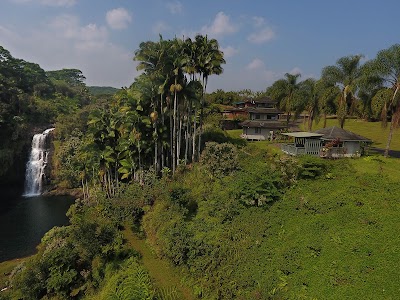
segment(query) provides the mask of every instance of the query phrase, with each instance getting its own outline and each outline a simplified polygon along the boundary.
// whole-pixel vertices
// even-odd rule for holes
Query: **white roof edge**
[[[284,135],[295,137],[320,137],[324,135],[322,134],[315,133],[309,132],[292,132],[290,133],[281,133]]]

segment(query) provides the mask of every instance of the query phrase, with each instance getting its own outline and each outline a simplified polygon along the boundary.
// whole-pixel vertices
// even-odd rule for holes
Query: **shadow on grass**
[[[224,131],[220,129],[216,128],[210,128],[205,131],[202,136],[202,148],[204,148],[205,144],[205,143],[209,142],[226,143],[230,143],[238,147],[242,147],[247,145],[247,141],[246,140],[239,137],[233,137],[229,135]]]
[[[375,147],[371,147],[368,153],[370,155],[378,154],[380,155],[384,155],[384,153],[385,149]],[[400,158],[400,151],[396,150],[389,150],[389,156],[392,157],[396,158]]]

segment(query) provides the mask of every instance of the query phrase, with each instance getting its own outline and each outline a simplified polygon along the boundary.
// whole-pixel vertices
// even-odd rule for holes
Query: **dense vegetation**
[[[88,89],[91,94],[95,96],[104,95],[112,95],[116,93],[119,89],[113,87],[95,86],[88,86]]]
[[[213,104],[231,104],[241,97],[267,95],[274,97],[289,117],[306,110],[310,117],[309,129],[321,117],[336,112],[341,126],[349,114],[390,122],[390,135],[398,124],[399,108],[398,101],[400,46],[396,45],[379,53],[377,57],[361,66],[359,55],[338,59],[337,65],[324,68],[322,79],[298,82],[299,75],[287,74],[263,93],[218,91],[205,97],[209,76],[221,73],[224,60],[217,41],[198,35],[194,40],[162,40],[142,43],[134,56],[143,72],[129,88],[123,88],[112,96],[103,95],[92,97],[84,83],[84,76],[79,70],[67,69],[46,72],[37,65],[13,58],[7,50],[1,48],[1,91],[0,131],[5,140],[20,142],[26,129],[56,124],[52,178],[58,187],[81,188],[81,198],[69,209],[70,226],[54,228],[44,236],[36,254],[14,269],[8,280],[8,290],[0,293],[0,299],[183,299],[176,290],[170,292],[155,284],[141,263],[140,255],[128,241],[128,233],[144,237],[155,253],[182,274],[182,283],[190,287],[194,297],[205,299],[334,299],[395,298],[398,293],[399,261],[397,220],[400,216],[400,208],[396,195],[400,192],[397,160],[374,156],[360,159],[332,161],[306,157],[296,159],[279,155],[273,145],[247,143],[231,137],[218,128],[218,115]],[[17,148],[16,144],[1,144],[1,159],[6,161],[9,151]]]
[[[83,82],[84,78],[80,70],[68,69],[46,72],[37,64],[14,58],[7,50],[0,46],[0,141],[0,165],[0,183],[12,183],[20,180],[23,175],[30,141],[33,134],[45,129],[56,122],[57,117],[71,114],[90,103],[91,98]]]

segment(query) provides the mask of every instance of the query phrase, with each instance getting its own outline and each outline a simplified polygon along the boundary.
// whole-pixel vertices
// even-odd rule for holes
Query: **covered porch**
[[[307,154],[310,155],[319,156],[322,147],[322,143],[321,138],[324,135],[322,134],[307,132],[293,132],[291,133],[282,133],[282,134],[293,138],[293,143],[287,143],[281,145],[281,149],[284,153],[295,156]]]

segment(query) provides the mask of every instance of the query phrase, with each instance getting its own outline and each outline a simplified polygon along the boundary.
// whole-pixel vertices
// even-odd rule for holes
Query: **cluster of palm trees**
[[[124,89],[115,95],[113,103],[107,112],[98,112],[92,115],[90,123],[94,142],[100,153],[100,167],[103,171],[103,185],[109,186],[109,195],[113,193],[112,183],[122,178],[136,178],[144,168],[153,167],[156,172],[171,170],[175,172],[178,165],[198,160],[202,144],[201,137],[203,129],[205,97],[209,77],[214,74],[218,75],[223,72],[222,66],[225,62],[217,41],[201,34],[193,38],[165,40],[161,37],[157,42],[149,41],[141,43],[134,56],[134,60],[138,62],[137,69],[143,71],[129,88]]]
[[[308,117],[308,131],[312,130],[313,121],[317,121],[323,115],[325,128],[327,114],[336,114],[341,128],[344,127],[346,117],[350,114],[357,114],[365,119],[381,120],[384,127],[387,123],[390,118],[390,126],[389,135],[385,151],[385,157],[388,153],[394,129],[400,125],[400,45],[396,44],[388,48],[380,51],[375,58],[361,64],[363,55],[355,55],[343,57],[337,60],[335,65],[324,67],[320,80],[309,79],[299,82],[300,74],[285,74],[284,78],[277,81],[267,89],[267,95],[278,101],[281,109],[286,113],[288,123],[293,113],[297,117],[302,111],[307,111]]]

